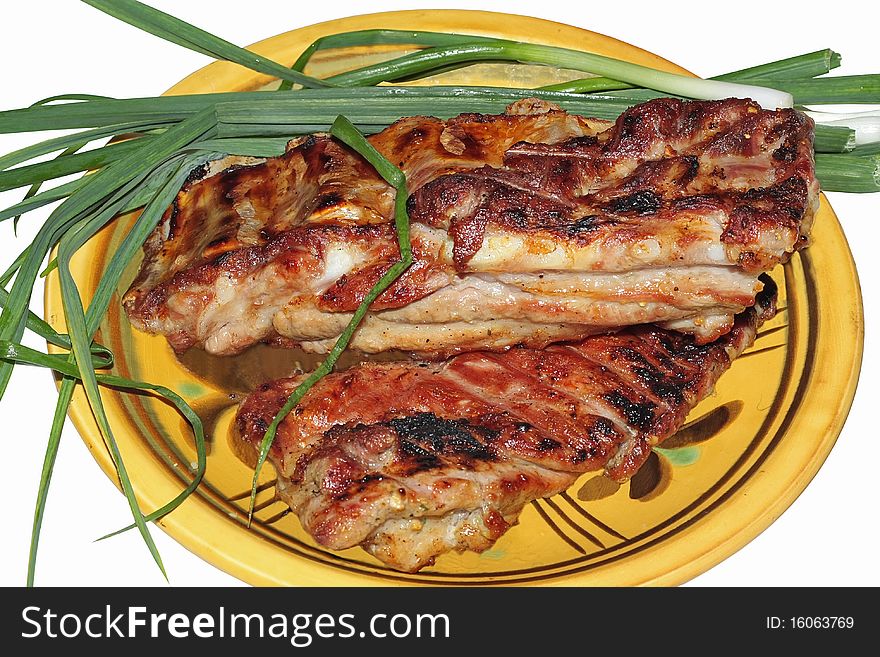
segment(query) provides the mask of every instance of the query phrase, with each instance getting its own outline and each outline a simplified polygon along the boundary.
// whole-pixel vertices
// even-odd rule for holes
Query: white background
[[[618,2],[506,1],[478,3],[429,1],[303,2],[268,0],[205,0],[185,2],[153,0],[154,5],[241,45],[308,24],[359,13],[406,8],[475,8],[531,15],[580,26],[639,45],[706,76],[826,47],[844,53],[843,73],[880,72],[875,21],[864,14],[865,2],[836,2],[817,13],[804,6],[793,9],[788,3],[744,0],[733,3]],[[880,350],[875,339],[880,309],[880,261],[875,240],[880,220],[880,196],[828,194],[848,237],[862,280],[867,336],[861,381],[847,424],[824,467],[791,508],[774,524],[743,549],[689,584],[698,586],[783,585],[880,585],[876,471],[880,452],[877,418],[880,388]],[[48,95],[81,91],[120,97],[157,95],[179,79],[208,62],[205,57],[140,32],[85,5],[65,0],[4,3],[0,40],[3,45],[0,109],[19,108]],[[166,585],[135,532],[96,545],[93,539],[130,521],[126,503],[92,459],[71,425],[64,434],[45,518],[37,574],[37,585],[92,586]],[[33,505],[55,398],[54,386],[48,373],[19,367],[0,406],[0,432],[4,454],[0,493],[3,506],[3,535],[0,541],[0,585],[22,585],[25,578]],[[235,585],[241,583],[195,557],[156,528],[154,534],[173,585]],[[0,227],[0,269],[4,269],[29,240],[44,213],[25,216],[17,240],[9,223]],[[0,154],[26,144],[30,138],[0,134]],[[21,191],[0,195],[3,207],[19,200]],[[42,291],[36,292],[32,309],[41,314]]]

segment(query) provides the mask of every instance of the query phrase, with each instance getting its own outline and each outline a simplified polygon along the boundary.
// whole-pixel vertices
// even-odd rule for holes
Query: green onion
[[[696,99],[717,99],[731,97],[749,97],[766,108],[791,107],[794,102],[789,94],[761,87],[720,81],[705,80],[661,71],[595,54],[556,47],[524,43],[497,44],[471,43],[452,46],[429,48],[404,56],[330,77],[328,81],[340,86],[365,86],[393,80],[434,68],[441,64],[478,61],[487,59],[541,64],[599,74],[615,80]]]
[[[510,41],[496,38],[452,33],[442,33],[422,31],[370,29],[328,35],[319,38],[307,47],[292,66],[292,70],[302,72],[311,58],[317,51],[325,49],[375,45],[409,45],[423,47],[456,45],[463,42],[474,43],[513,43]],[[292,88],[292,83],[283,79],[278,90],[288,90]]]
[[[401,258],[391,266],[368,292],[355,311],[350,321],[321,365],[296,387],[270,424],[261,443],[258,458],[253,477],[249,509],[249,525],[251,521],[257,492],[259,474],[265,462],[279,426],[284,419],[319,380],[331,372],[375,299],[406,271],[413,262],[410,239],[409,219],[406,209],[408,194],[406,179],[403,173],[375,149],[346,117],[340,116],[333,123],[330,133],[357,152],[371,164],[383,179],[395,188],[395,226]]]
[[[792,94],[796,105],[819,104],[865,104],[880,103],[880,75],[870,74],[869,75],[853,76],[822,77],[803,80],[783,79],[778,80],[762,78],[749,80],[750,84],[776,88]],[[632,90],[608,91],[603,95],[635,104],[666,96],[652,89],[630,89]]]
[[[238,133],[227,135],[224,127],[231,124],[292,126],[304,124],[330,127],[340,106],[346,107],[346,116],[357,126],[386,126],[403,116],[427,114],[441,118],[449,118],[463,112],[503,112],[506,106],[524,98],[535,97],[554,103],[571,112],[599,118],[614,119],[632,104],[626,100],[613,99],[604,96],[541,92],[519,89],[468,87],[373,87],[360,89],[339,89],[317,93],[305,90],[296,92],[277,92],[259,102],[234,99],[214,105],[217,115],[219,136],[242,136]],[[290,134],[280,128],[262,133],[267,136],[274,134]]]
[[[134,0],[81,0],[84,2],[116,18],[145,31],[164,39],[213,58],[229,61],[268,75],[300,84],[306,87],[324,87],[329,85],[325,82],[302,74],[233,44],[172,16]]]
[[[93,209],[111,194],[117,193],[140,175],[146,175],[152,161],[157,163],[197,137],[203,135],[211,122],[212,114],[197,115],[151,140],[140,149],[113,163],[91,176],[52,213],[29,247],[29,254],[20,267],[10,294],[9,302],[0,315],[0,339],[16,342],[20,339],[24,326],[24,317],[41,262],[49,250],[76,221],[78,216]],[[6,364],[0,364],[0,397],[5,389],[12,368]]]
[[[177,162],[177,174],[166,178],[165,186],[145,209],[114,255],[96,290],[91,304],[83,319],[87,334],[94,333],[109,304],[123,269],[157,222],[195,162]],[[143,517],[134,499],[131,484],[112,434],[104,434],[123,489],[135,514],[136,524],[144,533],[144,524],[176,508],[196,487],[203,477],[206,464],[206,453],[201,422],[192,410],[178,395],[163,387],[115,378],[123,387],[150,390],[157,392],[176,405],[193,427],[198,457],[197,473],[190,485],[173,500],[150,515]],[[62,382],[44,464],[34,519],[28,577],[28,584],[32,586],[42,517],[60,437],[61,426],[72,396],[75,381],[84,379],[83,371],[69,354],[65,365],[76,368],[76,374],[57,368],[53,368],[66,374]],[[96,384],[115,385],[108,377],[95,375],[93,371],[85,370],[93,377]],[[161,561],[148,533],[145,540],[161,569]],[[104,409],[99,408],[94,414],[99,423]],[[87,233],[81,233],[75,238],[80,241],[87,237]],[[66,260],[61,271],[68,271]]]
[[[851,128],[844,125],[832,125],[816,124],[814,131],[814,150],[818,153],[841,153],[850,151],[857,145],[856,135],[856,131]]]
[[[75,145],[112,137],[118,137],[129,133],[146,132],[166,126],[165,123],[150,124],[136,123],[122,124],[96,128],[44,141],[34,145],[21,149],[0,157],[0,170],[4,170],[35,158],[51,153],[64,150]]]
[[[868,193],[880,191],[880,155],[835,154],[816,154],[816,174],[820,181],[823,190],[853,193]]]
[[[154,167],[183,146],[208,134],[213,121],[213,115],[206,110],[151,140],[141,149],[109,165],[86,180],[51,216],[20,260],[14,285],[0,317],[0,339],[16,343],[24,328],[22,311],[26,309],[38,267],[51,245],[60,239],[59,268],[65,312],[71,333],[71,347],[77,358],[77,370],[85,388],[90,404],[119,474],[120,483],[127,498],[137,525],[154,559],[164,573],[161,561],[137,504],[132,487],[105,415],[97,389],[99,382],[94,370],[80,365],[91,350],[91,336],[97,327],[97,321],[107,310],[93,304],[87,319],[67,265],[74,251],[130,202],[138,187],[149,175]],[[44,474],[35,515],[35,524],[40,522],[58,438],[53,432],[47,450]],[[159,217],[183,181],[179,177],[152,210]],[[69,401],[73,379],[64,379],[56,415],[63,414]],[[0,365],[0,394],[7,383],[14,361],[7,360]],[[111,277],[105,276],[101,281],[111,292],[116,286]],[[134,254],[130,252],[118,261],[124,266]],[[39,527],[35,525],[34,536],[38,535]],[[32,552],[36,550],[37,542],[33,541]],[[134,242],[134,249],[144,240]],[[104,292],[109,304],[110,293]]]
[[[64,376],[59,402],[53,420],[49,443],[43,465],[37,506],[35,512],[29,561],[27,585],[33,586],[37,551],[47,492],[55,462],[61,431],[73,390],[72,382],[81,378],[81,368],[61,355],[50,355],[13,343],[0,340],[0,356],[3,360],[52,369]],[[155,520],[172,511],[198,486],[204,474],[206,459],[206,451],[203,425],[199,417],[179,395],[166,387],[111,375],[97,374],[96,379],[99,385],[120,389],[155,393],[174,405],[191,425],[197,447],[199,464],[197,473],[186,490],[160,509],[146,516],[144,520]]]
[[[54,160],[63,160],[79,151],[87,145],[93,140],[77,134],[77,140],[65,148]],[[109,97],[102,96],[81,94],[74,95],[54,96],[33,103],[34,106],[48,104],[60,100],[67,100],[69,99],[82,100],[105,99]],[[30,199],[38,194],[43,183],[50,177],[44,175],[36,177],[26,193],[21,203],[24,204]],[[18,223],[23,213],[13,216],[13,232],[17,235]],[[68,172],[73,174],[76,170]],[[12,165],[6,164],[7,167]],[[77,169],[81,171],[85,169]]]
[[[44,181],[43,178],[37,177],[26,192],[21,202],[24,203],[38,194]],[[61,159],[74,154],[88,143],[81,141],[79,143],[71,145],[54,158],[56,160]],[[22,215],[22,213],[13,217],[13,233],[17,236],[18,223]]]
[[[221,138],[205,140],[193,144],[185,150],[215,152],[230,155],[258,157],[273,157],[282,155],[286,151],[286,147],[290,139],[287,137],[267,138],[253,137],[246,138]]]
[[[69,269],[70,259],[80,247],[121,210],[124,199],[109,201],[98,213],[82,222],[79,230],[65,234],[59,242],[58,269],[61,292],[66,321],[72,344],[72,352],[78,364],[84,362],[94,330],[89,328],[76,283]],[[113,174],[124,183],[141,172],[148,173],[150,169],[180,148],[208,131],[210,115],[197,115],[155,138],[136,154],[140,156],[136,161],[123,158],[91,177],[106,178]],[[108,447],[117,470],[122,489],[128,501],[135,523],[155,562],[166,577],[163,563],[141,512],[101,400],[98,381],[94,370],[79,367],[83,388],[97,424]],[[176,194],[184,179],[172,179],[143,212],[158,219]],[[119,268],[120,273],[127,260]]]
[[[499,45],[517,45],[514,41],[472,35],[400,30],[363,30],[329,35],[316,39],[300,56],[291,68],[302,73],[315,52],[323,49],[373,45],[410,45],[420,47],[457,47],[464,43]],[[710,79],[722,81],[744,81],[752,78],[769,77],[781,79],[808,78],[824,74],[840,65],[841,55],[829,49],[825,49],[716,76]],[[598,76],[543,87],[544,90],[573,92],[580,93],[630,88],[625,82]],[[446,62],[438,67],[407,74],[399,74],[396,80],[406,80],[420,73],[435,74],[444,69],[458,67],[455,63]],[[279,89],[289,89],[291,84],[285,80]]]
[[[827,73],[841,64],[841,55],[829,49],[821,50],[771,62],[764,64],[719,75],[712,78],[718,80],[740,81],[758,78],[786,79],[811,78]]]
[[[37,556],[44,512],[61,436],[68,408],[74,392],[76,378],[64,376],[62,380],[48,439],[42,467],[32,526],[26,585],[31,588],[34,584]]]
[[[432,113],[431,107],[437,107],[443,115],[452,116],[461,112],[480,111],[484,108],[503,108],[505,104],[524,98],[537,97],[560,105],[573,112],[586,113],[597,118],[614,118],[633,103],[629,97],[619,98],[608,95],[581,95],[510,88],[437,86],[433,87],[381,87],[273,92],[239,92],[92,101],[0,111],[0,133],[101,127],[126,121],[149,123],[163,122],[176,123],[206,109],[219,109],[235,101],[242,110],[254,112],[254,123],[260,122],[268,107],[283,107],[287,112],[287,121],[292,117],[300,124],[326,124],[328,130],[341,106],[353,117],[379,117],[385,126],[407,114]],[[366,121],[352,120],[356,124]]]
[[[60,177],[101,167],[141,148],[143,144],[136,140],[130,140],[108,145],[102,148],[75,154],[64,154],[49,161],[15,168],[0,172],[0,192]]]
[[[0,221],[15,217],[52,203],[67,197],[77,190],[84,186],[87,181],[83,179],[76,179],[64,184],[39,193],[3,210],[0,210]]]
[[[380,45],[408,45],[420,47],[452,46],[463,43],[509,44],[517,43],[513,40],[467,34],[411,30],[385,29],[367,29],[326,35],[319,38],[306,48],[293,66],[301,72],[314,53],[320,50],[346,47]]]
[[[26,322],[27,328],[35,333],[51,344],[66,349],[71,349],[71,343],[68,335],[60,334],[42,319],[28,310],[28,316]],[[113,360],[113,354],[109,349],[96,343],[92,343],[91,350],[92,356],[107,362],[107,367],[112,366]],[[4,289],[0,287],[0,307],[5,307],[8,297],[8,292]]]
[[[99,282],[85,317],[87,333],[93,334],[109,306],[124,271],[163,216],[165,211],[189,176],[193,168],[208,160],[210,156],[216,157],[215,153],[194,157],[176,158],[165,165],[166,175],[160,170],[156,172],[157,177],[164,178],[165,182],[144,208],[134,225],[116,249]],[[146,516],[143,521],[150,522],[160,518],[174,510],[197,488],[205,473],[207,453],[202,425],[195,413],[182,398],[166,388],[155,387],[152,389],[171,401],[192,426],[197,453],[197,466],[193,479],[174,499]],[[103,537],[108,537],[137,526],[134,524]]]
[[[399,80],[454,65],[479,61],[516,61],[549,65],[599,74],[608,78],[593,78],[580,82],[592,91],[626,88],[628,83],[695,98],[751,97],[770,108],[791,106],[791,101],[785,94],[773,95],[761,90],[738,85],[731,86],[663,72],[594,54],[561,48],[483,37],[425,32],[368,30],[324,37],[311,44],[294,63],[293,70],[302,71],[314,52],[321,48],[379,44],[412,44],[432,46],[415,53],[330,77],[328,81],[339,86],[361,86]],[[742,79],[770,70],[827,71],[833,66],[836,53],[826,50],[738,72]],[[551,86],[549,90],[570,90]]]
[[[565,82],[547,85],[537,88],[543,91],[554,91],[570,93],[589,94],[604,91],[620,90],[634,88],[634,85],[632,85],[601,76],[589,76],[591,77],[581,78]]]
[[[709,78],[713,80],[736,82],[746,82],[754,78],[786,79],[799,78],[810,78],[824,74],[839,66],[841,58],[839,54],[828,49],[822,50],[727,73]],[[562,91],[574,93],[590,93],[601,91],[632,88],[628,85],[602,77],[591,77],[540,87],[544,90]]]
[[[876,142],[858,146],[853,150],[851,154],[858,155],[871,155],[880,154],[880,142]]]
[[[751,84],[762,86],[771,87],[790,93],[797,105],[818,104],[873,104],[880,103],[880,74],[824,77],[802,80],[790,80],[759,78],[750,80]]]
[[[807,111],[808,115],[812,117],[819,125],[835,127],[845,127],[854,130],[854,146],[861,146],[880,142],[880,110],[874,110],[865,112],[851,113],[842,113]]]
[[[109,96],[90,94],[74,94],[63,94],[50,96],[37,101],[32,104],[32,106],[45,105],[68,101],[104,100],[113,99]]]
[[[65,366],[74,367],[74,364],[68,362],[65,355],[61,354],[45,354],[41,352],[37,352],[24,346],[6,341],[0,341],[0,360],[22,362],[23,358],[29,360],[35,354],[39,354],[40,358],[40,364],[51,369],[58,371],[66,369]],[[112,364],[112,358],[105,358],[99,355],[93,354],[89,360],[89,366],[93,369],[105,369]]]

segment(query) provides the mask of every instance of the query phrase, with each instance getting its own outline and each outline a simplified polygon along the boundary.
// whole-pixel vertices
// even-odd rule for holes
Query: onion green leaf
[[[322,87],[329,86],[326,82],[307,76],[243,48],[237,46],[166,13],[134,0],[81,0],[84,2],[120,20],[166,40],[216,59],[229,61],[268,75],[300,84],[306,87]]]
[[[304,379],[292,392],[269,426],[262,440],[253,476],[248,518],[250,523],[252,519],[258,484],[259,475],[264,464],[280,424],[317,382],[332,371],[375,299],[393,284],[409,267],[413,261],[410,238],[409,219],[406,208],[408,193],[406,179],[404,173],[376,150],[346,117],[340,115],[333,123],[331,134],[357,152],[371,164],[383,179],[396,189],[394,218],[400,256],[367,293],[355,311],[350,321],[321,365]]]

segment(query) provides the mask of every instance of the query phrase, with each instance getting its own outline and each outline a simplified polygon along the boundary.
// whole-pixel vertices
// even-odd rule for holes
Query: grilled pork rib
[[[501,115],[463,115],[446,121],[425,117],[404,118],[370,139],[374,146],[408,175],[415,265],[376,301],[351,346],[369,353],[392,349],[438,355],[478,349],[500,350],[519,343],[537,347],[649,321],[692,334],[705,343],[729,330],[735,314],[750,306],[761,287],[757,277],[804,246],[819,196],[814,174],[811,119],[793,110],[767,111],[747,100],[693,101],[658,99],[628,109],[615,124],[570,115],[537,100],[519,101]],[[143,330],[164,335],[179,352],[197,344],[214,354],[233,354],[260,340],[298,346],[315,353],[328,351],[369,289],[399,256],[392,220],[394,192],[362,158],[324,134],[293,140],[284,156],[257,163],[240,163],[184,187],[145,247],[145,261],[123,302],[133,323]]]
[[[277,490],[318,543],[334,550],[360,545],[391,568],[417,571],[448,550],[486,550],[514,523],[527,502],[556,494],[570,487],[582,473],[604,468],[609,477],[621,482],[637,472],[654,446],[676,432],[692,407],[712,391],[715,381],[754,339],[757,325],[775,313],[775,288],[770,280],[755,306],[737,317],[733,329],[713,343],[698,346],[693,337],[651,326],[638,326],[621,332],[539,350],[517,347],[503,353],[476,352],[460,355],[442,364],[405,362],[364,364],[323,378],[281,424],[269,455],[278,473]],[[245,399],[234,424],[241,439],[256,446],[301,377],[265,384]]]

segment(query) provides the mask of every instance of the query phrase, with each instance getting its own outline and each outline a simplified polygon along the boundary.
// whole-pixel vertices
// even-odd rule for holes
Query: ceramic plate
[[[132,330],[116,299],[101,328],[100,341],[114,349],[119,375],[169,385],[190,401],[206,423],[210,441],[207,476],[195,495],[158,525],[186,547],[228,573],[254,585],[467,585],[512,584],[603,585],[676,585],[708,569],[740,548],[776,519],[810,482],[836,440],[855,392],[863,341],[863,321],[858,283],[852,258],[837,219],[824,197],[813,231],[813,245],[771,273],[780,287],[779,315],[762,328],[756,342],[719,381],[716,392],[694,409],[685,428],[658,448],[630,483],[619,486],[597,474],[584,476],[566,493],[527,505],[519,522],[487,552],[443,555],[434,566],[412,575],[389,570],[357,547],[336,554],[318,547],[275,495],[272,467],[264,468],[254,523],[247,528],[247,506],[252,471],[228,433],[237,401],[257,384],[315,362],[301,354],[256,347],[240,357],[217,358],[195,351],[178,360],[163,339]],[[377,27],[470,33],[584,49],[671,71],[685,71],[659,57],[608,37],[549,21],[484,12],[452,11],[407,11],[352,17],[295,30],[254,45],[253,50],[282,62],[290,62],[319,35]],[[148,512],[172,498],[192,477],[195,453],[187,424],[167,405],[150,397],[121,395],[109,389],[103,393],[107,411],[143,509]],[[470,83],[535,86],[572,78],[573,74],[540,67],[494,64],[456,71],[419,82]],[[173,94],[252,90],[270,83],[269,78],[227,63],[215,63],[191,75],[168,91]],[[119,219],[88,243],[71,265],[84,296],[91,295],[110,255],[132,221]],[[402,52],[397,45],[320,52],[307,72],[323,76]],[[111,462],[83,395],[75,396],[69,415],[106,474],[115,479]],[[63,318],[57,279],[50,277],[46,299],[46,318],[59,329]],[[121,295],[137,271],[136,261],[123,280]]]

